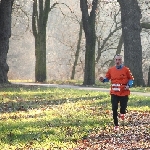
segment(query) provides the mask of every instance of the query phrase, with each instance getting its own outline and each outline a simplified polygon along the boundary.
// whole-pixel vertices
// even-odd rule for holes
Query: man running
[[[119,117],[123,120],[124,120],[127,106],[128,99],[128,95],[130,95],[130,90],[128,89],[132,86],[134,78],[133,77],[128,67],[123,66],[122,61],[122,56],[119,54],[114,57],[115,62],[115,66],[109,68],[104,78],[102,77],[101,77],[98,79],[102,82],[109,82],[110,79],[111,81],[111,88],[110,92],[111,96],[111,101],[113,114],[114,126],[115,124],[114,130],[118,131],[119,130],[118,117],[118,111],[117,113],[118,107],[118,103],[120,103],[120,113]]]

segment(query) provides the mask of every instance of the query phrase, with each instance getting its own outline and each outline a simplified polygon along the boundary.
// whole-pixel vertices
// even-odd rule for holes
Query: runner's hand
[[[101,77],[99,79],[102,83],[104,79],[105,78]]]
[[[129,85],[125,86],[125,90],[129,90],[129,86],[127,86]]]

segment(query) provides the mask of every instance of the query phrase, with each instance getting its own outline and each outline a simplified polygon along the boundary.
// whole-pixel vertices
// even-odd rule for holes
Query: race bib
[[[112,84],[112,90],[115,91],[120,91],[120,84]]]

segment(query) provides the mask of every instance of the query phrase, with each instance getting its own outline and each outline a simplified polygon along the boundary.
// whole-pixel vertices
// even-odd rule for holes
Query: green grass
[[[70,89],[49,88],[30,86],[16,86],[14,87],[4,87],[0,89],[0,149],[4,150],[13,149],[23,149],[42,148],[54,150],[63,149],[63,150],[71,148],[75,146],[78,141],[85,137],[93,131],[98,132],[100,128],[105,128],[106,124],[113,125],[112,118],[110,114],[111,110],[110,100],[110,96],[108,93],[104,93],[96,91],[89,91]],[[129,102],[128,110],[150,111],[150,97],[146,97],[131,95]]]

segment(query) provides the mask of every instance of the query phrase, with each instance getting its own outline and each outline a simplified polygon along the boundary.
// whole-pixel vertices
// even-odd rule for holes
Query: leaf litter
[[[105,128],[101,129],[96,133],[94,133],[94,132],[90,134],[85,138],[81,139],[83,140],[78,141],[78,145],[75,149],[74,147],[73,150],[132,150],[150,150],[150,112],[148,111],[144,112],[140,111],[141,112],[135,111],[131,111],[126,114],[126,118],[124,122],[120,120],[120,130],[116,132],[117,131],[114,131],[112,124],[108,124]]]

